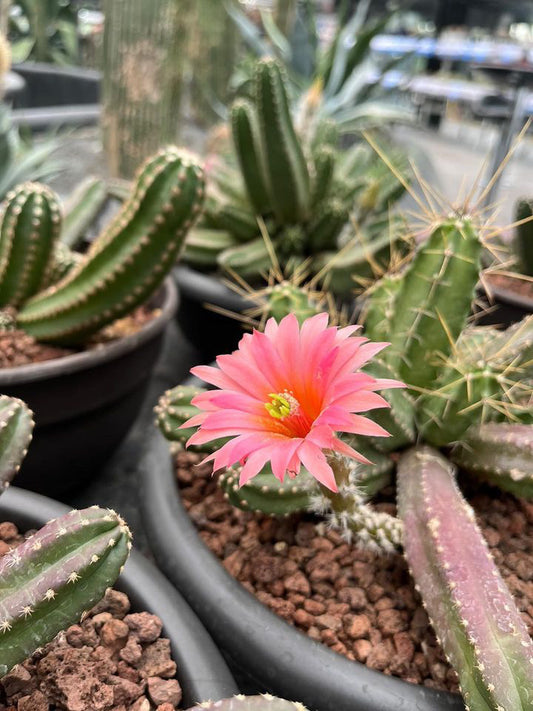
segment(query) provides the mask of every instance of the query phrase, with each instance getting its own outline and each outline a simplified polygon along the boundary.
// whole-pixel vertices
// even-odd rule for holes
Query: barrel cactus
[[[141,167],[131,193],[118,214],[93,243],[87,254],[81,257],[58,239],[62,232],[60,211],[57,199],[49,189],[35,184],[23,184],[7,196],[0,223],[0,306],[14,306],[18,311],[16,325],[39,341],[70,346],[80,345],[94,333],[113,321],[126,315],[152,295],[174,264],[183,247],[186,234],[201,210],[204,192],[203,171],[194,156],[171,146],[160,151]],[[63,236],[69,241],[101,203],[102,185],[94,181],[83,189],[87,200],[70,213],[71,219]]]

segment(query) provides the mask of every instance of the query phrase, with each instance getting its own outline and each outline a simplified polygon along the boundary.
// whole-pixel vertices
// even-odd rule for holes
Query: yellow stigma
[[[267,396],[271,398],[271,402],[265,403],[265,408],[271,416],[278,419],[282,419],[290,415],[299,406],[294,397],[286,392],[284,393],[271,393]]]

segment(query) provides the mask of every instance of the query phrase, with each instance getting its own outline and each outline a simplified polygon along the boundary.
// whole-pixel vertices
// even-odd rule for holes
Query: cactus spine
[[[27,452],[31,440],[34,425],[32,413],[24,402],[19,399],[0,394],[0,494],[6,489],[17,472]]]
[[[185,235],[201,208],[204,187],[202,171],[193,158],[171,146],[161,151],[141,168],[133,193],[109,228],[102,233],[93,245],[85,260],[62,281],[27,302],[18,315],[18,324],[37,339],[50,342],[75,345],[108,323],[124,315],[137,305],[145,301],[161,282],[174,263],[183,246]]]
[[[533,701],[533,645],[526,627],[514,605],[513,600],[492,560],[486,544],[476,524],[473,512],[461,495],[454,479],[453,467],[437,452],[428,447],[420,447],[406,453],[401,457],[398,473],[398,495],[399,513],[404,525],[404,544],[406,556],[443,649],[457,672],[466,706],[473,711],[492,711],[531,708]]]
[[[36,649],[52,640],[59,631],[79,620],[84,611],[90,609],[114,583],[121,571],[131,546],[129,529],[115,512],[94,507],[81,511],[74,511],[48,524],[0,560],[0,576],[2,583],[0,594],[0,674],[4,674],[15,665],[30,656]]]
[[[16,307],[37,292],[43,283],[54,245],[59,237],[61,214],[58,198],[49,188],[35,183],[24,183],[8,194],[4,204],[0,227],[0,306],[9,305]]]

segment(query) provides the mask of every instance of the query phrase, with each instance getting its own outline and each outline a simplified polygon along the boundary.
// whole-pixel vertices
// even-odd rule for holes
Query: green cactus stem
[[[60,238],[62,243],[71,248],[77,247],[87,230],[91,225],[106,202],[107,196],[107,188],[105,180],[90,175],[76,187],[70,196],[64,207],[64,216]]]
[[[529,276],[533,276],[533,201],[530,199],[522,199],[517,202],[515,210],[515,221],[518,222],[530,218],[532,219],[517,226],[515,238],[516,249],[520,260],[520,265],[523,273]]]
[[[307,219],[310,206],[310,178],[304,154],[292,122],[285,83],[280,65],[272,59],[263,59],[257,65],[255,81],[257,108],[261,132],[263,152],[270,195],[274,211],[281,223],[288,224],[295,223]]]
[[[386,274],[369,289],[365,294],[366,300],[361,319],[364,326],[365,333],[371,340],[380,341],[387,341],[388,327],[390,322],[394,315],[396,298],[402,286],[402,277],[398,274]]]
[[[442,647],[457,673],[466,707],[472,711],[514,711],[531,709],[533,705],[533,645],[525,625],[493,561],[475,520],[474,513],[462,496],[454,479],[453,467],[437,452],[428,447],[418,447],[401,456],[398,469],[398,497],[399,513],[404,525],[404,548],[412,573]]]
[[[17,187],[7,195],[0,226],[0,306],[7,305],[17,307],[41,288],[54,245],[59,236],[61,225],[61,212],[58,198],[49,188],[35,183],[26,183]]]
[[[305,320],[319,313],[324,310],[320,296],[309,292],[308,290],[288,281],[285,280],[267,289],[262,300],[263,304],[263,315],[265,318],[272,317],[279,323],[283,318],[289,314],[295,314],[301,327]]]
[[[212,270],[216,269],[218,256],[221,251],[233,247],[238,246],[239,241],[232,236],[229,232],[213,229],[195,227],[188,233],[183,254],[183,260],[195,268],[202,270]]]
[[[62,242],[57,242],[54,247],[53,252],[46,271],[43,282],[43,287],[47,287],[56,284],[65,277],[76,267],[80,265],[84,258],[82,254],[74,251]]]
[[[0,394],[0,494],[6,489],[19,469],[28,449],[31,440],[34,425],[33,414],[24,402],[16,398]]]
[[[349,218],[349,211],[343,202],[334,198],[325,201],[316,212],[314,218],[309,225],[307,238],[308,242],[308,246],[311,252],[318,252],[322,250],[333,249],[337,246],[337,239]]]
[[[0,559],[0,578],[2,582],[0,593],[0,675],[7,673],[14,665],[23,661],[37,649],[52,640],[57,633],[79,620],[83,613],[99,601],[107,589],[114,584],[122,569],[131,547],[131,535],[124,521],[114,512],[93,507],[82,511],[73,511],[51,522]]]
[[[471,219],[465,216],[447,219],[435,228],[427,241],[420,248],[403,277],[402,286],[396,297],[395,314],[390,326],[389,336],[392,346],[386,357],[396,364],[401,378],[410,385],[430,388],[439,372],[439,364],[434,357],[437,353],[447,356],[451,351],[452,344],[458,337],[466,323],[479,275],[482,246],[477,231]]]
[[[140,170],[133,193],[111,225],[96,240],[84,261],[58,285],[51,287],[25,304],[18,317],[19,326],[38,340],[68,345],[76,345],[104,326],[128,313],[152,294],[172,267],[183,246],[186,233],[201,209],[204,191],[203,174],[194,157],[173,147],[168,147],[149,159]]]
[[[384,512],[375,511],[369,503],[358,482],[360,463],[331,452],[328,456],[328,462],[333,470],[338,488],[338,492],[333,492],[321,484],[319,494],[311,498],[311,508],[317,513],[325,516],[328,525],[340,531],[348,542],[352,542],[374,552],[389,553],[399,550],[402,543],[402,524],[400,520]]]
[[[252,279],[264,274],[268,273],[272,265],[272,259],[265,241],[261,236],[244,244],[226,249],[218,255],[218,264],[223,270],[235,273],[246,279]]]
[[[533,472],[531,464],[533,460],[533,427],[529,425],[502,423],[492,423],[470,428],[461,443],[450,451],[450,458],[461,468],[498,487],[519,497],[533,499]]]
[[[311,205],[314,205],[328,197],[333,179],[337,157],[337,153],[330,145],[326,144],[318,148],[314,157],[315,174],[312,181]]]
[[[231,698],[214,702],[210,701],[203,702],[192,708],[188,711],[306,711],[306,709],[301,703],[284,700],[273,696],[269,694],[263,694],[256,696],[250,696],[238,695]]]
[[[270,200],[265,171],[265,159],[262,153],[262,147],[259,132],[258,120],[256,115],[255,108],[250,102],[238,101],[232,106],[231,117],[232,132],[236,151],[242,175],[250,201],[257,214],[262,214],[269,209]]]

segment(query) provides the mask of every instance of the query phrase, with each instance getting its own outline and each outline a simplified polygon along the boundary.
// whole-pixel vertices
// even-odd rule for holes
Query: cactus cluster
[[[114,511],[101,509],[96,506],[82,511],[73,511],[49,523],[0,559],[0,677],[28,657],[38,648],[52,640],[59,631],[74,623],[103,596],[108,587],[113,585],[121,571],[131,547],[131,535],[125,523]],[[19,468],[27,452],[33,429],[32,413],[24,403],[18,399],[2,395],[0,399],[0,494],[4,491]]]
[[[204,192],[203,171],[193,156],[174,147],[167,147],[146,161],[139,171],[131,194],[114,220],[99,235],[85,256],[73,252],[66,243],[59,241],[61,234],[69,243],[101,206],[102,186],[99,180],[83,187],[83,199],[78,199],[69,214],[70,220],[63,228],[58,200],[48,188],[34,184],[21,185],[7,196],[0,222],[0,307],[8,305],[17,308],[17,326],[40,341],[71,346],[79,345],[94,333],[146,301],[160,284],[181,252],[186,234],[201,210]]]
[[[404,186],[369,146],[360,144],[341,153],[338,149],[339,136],[335,124],[329,121],[319,122],[310,137],[302,138],[295,128],[282,69],[276,61],[265,58],[256,64],[253,101],[238,99],[231,109],[231,123],[236,165],[231,165],[231,159],[213,171],[201,224],[188,237],[183,259],[196,268],[210,270],[221,268],[256,283],[272,267],[273,252],[286,274],[292,273],[304,264],[314,274],[330,274],[327,287],[337,294],[351,293],[355,285],[353,276],[370,276],[373,269],[382,268],[389,262],[392,244],[399,240],[399,218],[389,223],[389,209],[403,193]],[[405,158],[393,158],[406,171]],[[342,248],[342,259],[337,259],[338,250]]]

